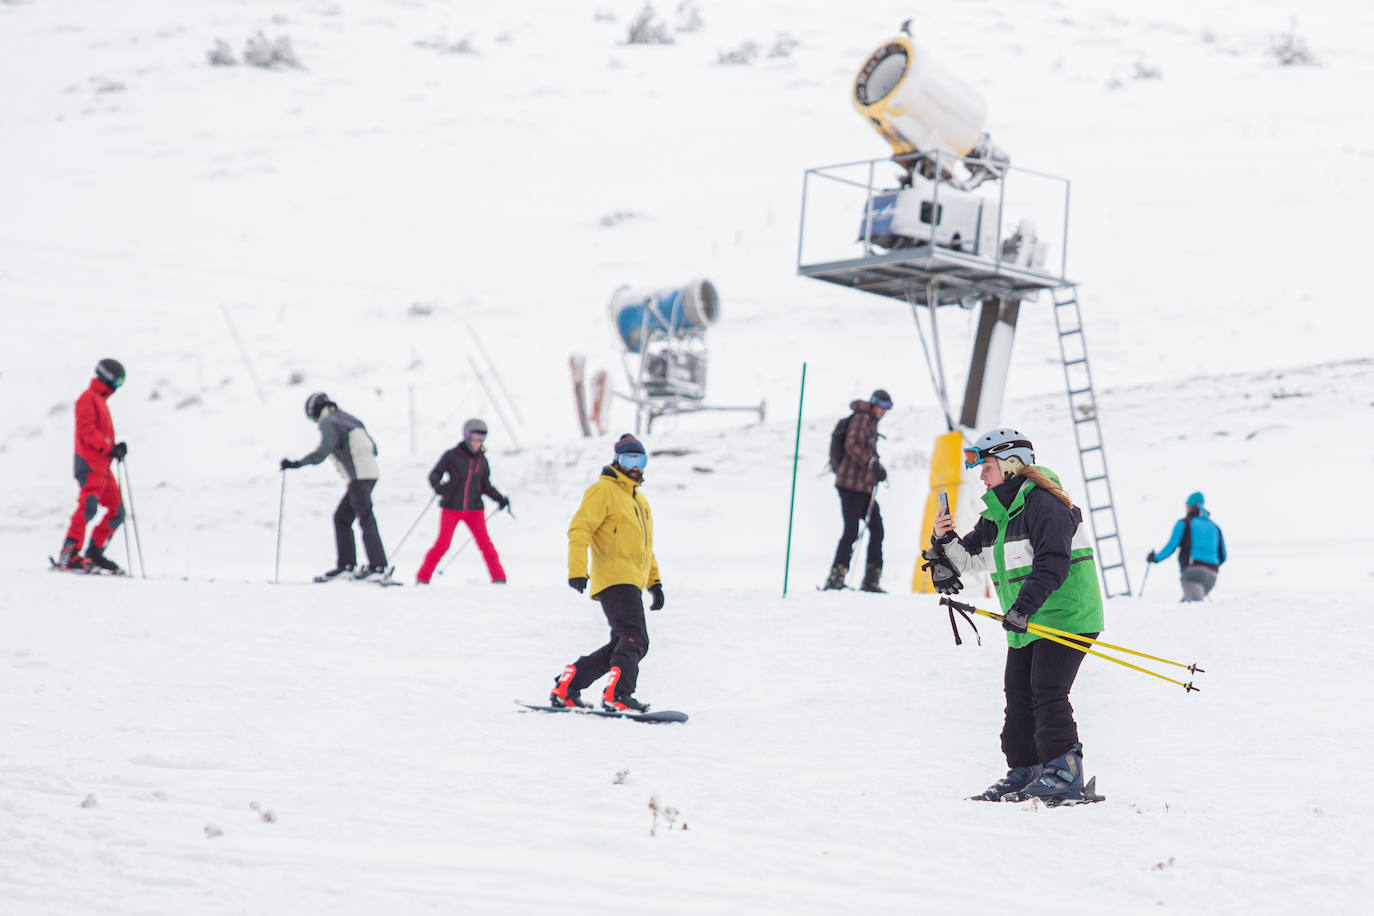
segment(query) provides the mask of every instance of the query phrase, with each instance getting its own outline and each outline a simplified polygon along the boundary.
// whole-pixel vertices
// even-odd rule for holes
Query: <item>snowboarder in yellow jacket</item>
[[[565,667],[549,697],[552,706],[589,707],[580,697],[581,691],[608,673],[610,677],[602,696],[602,707],[608,711],[645,712],[649,707],[634,697],[640,660],[647,654],[649,642],[641,593],[647,589],[652,596],[651,611],[664,607],[664,594],[653,549],[653,521],[648,503],[640,490],[648,455],[639,440],[627,433],[615,443],[613,461],[587,490],[569,528],[568,585],[578,592],[586,592],[590,581],[590,597],[600,602],[611,629],[608,643]],[[588,550],[591,554],[590,576],[588,570]]]

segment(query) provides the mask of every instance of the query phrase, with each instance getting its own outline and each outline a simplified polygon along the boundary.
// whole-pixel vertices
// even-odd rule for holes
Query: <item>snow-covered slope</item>
[[[1093,658],[1073,694],[1088,758],[1108,804],[1063,811],[962,802],[1000,774],[1000,633],[956,649],[934,598],[909,594],[932,437],[943,427],[907,310],[794,276],[802,169],[886,152],[846,99],[854,69],[914,9],[880,2],[857,14],[817,0],[693,4],[658,11],[670,28],[698,10],[703,24],[665,47],[623,44],[640,4],[373,2],[34,3],[0,3],[0,83],[13,88],[0,111],[0,468],[8,485],[0,497],[0,913],[543,912],[579,908],[628,913],[1041,912],[1355,912],[1371,890],[1363,868],[1371,649],[1360,625],[1374,581],[1361,487],[1374,453],[1370,323],[1351,268],[1361,258],[1374,140],[1359,107],[1374,89],[1374,10],[1355,2],[1306,7],[1293,27],[1321,66],[1279,67],[1267,50],[1294,11],[1281,3],[974,2],[918,11],[917,36],[988,96],[994,135],[1018,163],[1074,180],[1069,269],[1080,289],[1124,543],[1135,581],[1192,489],[1205,491],[1233,554],[1211,602],[1181,607],[1171,566],[1154,568],[1143,597],[1109,601],[1106,639],[1206,668],[1198,695]],[[722,322],[710,331],[712,402],[769,405],[765,423],[711,414],[656,424],[647,476],[669,606],[654,616],[640,695],[693,718],[671,728],[515,714],[511,698],[538,700],[562,665],[605,638],[598,608],[565,587],[566,520],[631,417],[620,403],[606,437],[577,436],[566,376],[569,352],[622,376],[604,307],[616,285],[670,285],[706,275],[722,290]],[[333,560],[329,518],[341,485],[323,468],[278,475],[277,460],[315,445],[301,403],[319,388],[364,419],[383,449],[376,510],[400,574],[409,579],[436,526],[424,507],[424,474],[471,414],[487,417],[495,478],[516,512],[491,524],[512,583],[490,587],[470,546],[429,589],[300,585]],[[104,355],[130,368],[112,408],[128,456],[147,580],[60,579],[42,570],[72,511],[71,403]],[[848,400],[883,386],[898,402],[886,420],[887,596],[816,593],[840,526],[825,460],[826,434]],[[1032,434],[1040,457],[1081,493],[1050,317],[1044,304],[1023,309],[1003,420]],[[219,38],[237,54],[255,32],[289,37],[303,70],[209,66],[206,54]],[[781,598],[801,362],[808,362],[788,595]],[[486,350],[514,399],[505,419],[472,368]],[[941,315],[952,366],[963,359],[972,316]],[[752,65],[716,64],[749,40],[761,48]],[[272,585],[280,509],[283,585]]]

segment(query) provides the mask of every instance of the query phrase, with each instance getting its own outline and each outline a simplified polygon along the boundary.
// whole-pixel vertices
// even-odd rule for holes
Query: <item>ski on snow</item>
[[[517,700],[517,705],[522,707],[520,711],[535,711],[553,713],[569,713],[607,718],[616,718],[653,723],[685,722],[689,719],[686,713],[668,710],[662,711],[651,711],[644,713],[618,712],[591,708],[528,704]]]
[[[92,564],[84,567],[70,567],[56,561],[53,557],[49,556],[52,571],[74,573],[85,575],[128,576],[124,570],[108,570]]]
[[[1024,799],[1028,801],[1038,801],[1048,807],[1064,807],[1089,804],[1105,801],[1105,797],[1096,793],[1096,777],[1094,776],[1083,786],[1083,797],[1075,799],[1050,798]],[[990,802],[996,801],[1016,803],[1023,800],[1014,796],[1004,797],[1000,799],[990,799],[981,794],[972,796],[967,800]]]

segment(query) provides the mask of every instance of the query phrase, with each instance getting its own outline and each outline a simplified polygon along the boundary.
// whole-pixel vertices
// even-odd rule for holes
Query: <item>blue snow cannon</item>
[[[681,287],[655,290],[634,289],[624,285],[614,292],[610,304],[610,315],[616,334],[627,351],[640,354],[646,342],[655,338],[684,338],[699,334],[718,320],[720,305],[718,293],[710,280],[695,279]]]

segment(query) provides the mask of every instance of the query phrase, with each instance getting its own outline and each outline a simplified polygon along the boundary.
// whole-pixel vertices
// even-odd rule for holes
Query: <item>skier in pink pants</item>
[[[464,440],[443,454],[429,475],[430,485],[440,498],[441,514],[440,529],[436,541],[427,553],[416,577],[417,584],[428,584],[439,562],[450,547],[455,529],[460,521],[467,524],[482,555],[493,583],[505,584],[506,576],[498,554],[487,532],[483,499],[484,495],[496,502],[499,508],[508,510],[511,501],[490,484],[490,467],[485,455],[484,442],[487,432],[487,425],[481,419],[470,419],[463,426]]]

